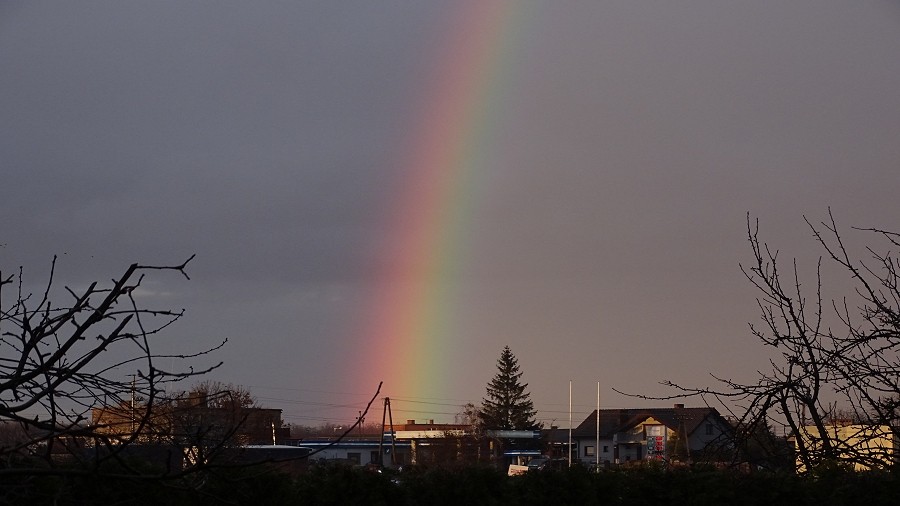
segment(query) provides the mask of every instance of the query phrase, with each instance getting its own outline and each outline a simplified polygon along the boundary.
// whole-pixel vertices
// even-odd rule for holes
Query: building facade
[[[865,471],[875,469],[884,469],[892,467],[897,463],[900,440],[897,429],[887,425],[870,425],[845,422],[847,423],[832,423],[826,426],[824,435],[815,425],[804,426],[792,439],[795,449],[797,472],[802,473],[809,471],[805,460],[814,463],[832,460],[839,464],[848,466],[857,471]],[[825,438],[832,447],[831,451],[825,451]]]
[[[677,404],[670,408],[603,409],[598,412],[594,410],[572,433],[572,448],[573,460],[585,465],[602,466],[654,459],[692,461],[701,456],[705,459],[711,458],[710,453],[728,443],[732,427],[713,407],[689,408],[681,404]]]

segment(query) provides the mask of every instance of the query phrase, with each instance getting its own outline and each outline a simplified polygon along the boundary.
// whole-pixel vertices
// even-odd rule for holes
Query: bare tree
[[[185,453],[192,462],[209,461],[217,456],[223,449],[250,444],[273,444],[282,428],[281,410],[260,408],[249,390],[245,387],[214,381],[206,380],[194,386],[187,392],[180,393],[171,398],[166,410],[167,437],[185,449]]]
[[[474,427],[478,424],[480,409],[473,403],[469,402],[461,406],[459,412],[455,414],[455,423],[460,424],[467,424]]]
[[[241,445],[246,438],[239,430],[249,417],[255,422],[253,435],[267,430],[274,437],[276,428],[281,429],[280,411],[255,408],[255,400],[246,389],[212,382],[199,383],[191,395],[178,387],[219,367],[221,362],[202,366],[225,342],[211,348],[183,354],[160,354],[152,347],[155,336],[177,321],[185,311],[141,306],[140,289],[145,276],[170,272],[190,279],[185,269],[193,256],[180,265],[166,266],[132,264],[122,275],[105,284],[94,282],[82,289],[55,286],[56,257],[51,264],[49,277],[37,295],[26,290],[22,267],[14,275],[0,273],[0,503],[24,503],[36,499],[56,501],[77,489],[87,494],[142,490],[158,495],[162,489],[209,495],[209,482],[227,480],[231,473],[248,471],[251,465],[289,461],[304,458],[302,450],[287,457],[255,456]],[[238,413],[231,419],[222,424],[221,411]],[[204,409],[192,409],[194,402],[202,396]],[[380,387],[361,415],[361,420],[380,391]],[[357,427],[354,423],[338,440]],[[245,416],[248,410],[254,410],[254,417]]]
[[[736,406],[737,436],[757,434],[771,424],[784,424],[793,440],[800,471],[806,472],[826,463],[867,468],[892,466],[897,459],[889,439],[897,437],[898,408],[900,400],[900,260],[890,248],[900,247],[900,234],[878,229],[852,229],[880,241],[881,246],[868,246],[868,259],[855,259],[849,253],[842,235],[829,209],[828,220],[818,224],[806,222],[824,253],[818,260],[813,284],[807,289],[794,259],[785,271],[776,251],[758,238],[758,223],[748,218],[748,236],[754,263],[741,267],[747,278],[761,293],[757,300],[763,325],[751,325],[751,332],[761,343],[775,351],[774,357],[755,383],[743,383],[718,376],[719,386],[711,388],[691,388],[665,382],[681,391],[678,396],[714,396],[727,405]],[[847,276],[854,290],[840,298],[828,298],[823,293],[823,269],[825,265],[835,266]]]
[[[25,293],[22,267],[13,275],[0,275],[0,422],[17,428],[17,438],[5,438],[0,449],[0,475],[64,474],[96,469],[106,460],[119,460],[123,465],[121,472],[131,472],[120,457],[129,446],[141,441],[141,436],[159,424],[162,407],[168,404],[164,391],[172,384],[201,375],[218,367],[220,363],[195,369],[190,364],[221,346],[188,354],[162,355],[153,352],[153,337],[179,319],[185,311],[140,307],[135,295],[146,275],[168,271],[178,273],[189,279],[185,268],[193,256],[180,265],[164,266],[133,264],[119,277],[105,285],[95,282],[82,289],[65,288],[59,291],[54,285],[56,258],[52,262],[49,277],[41,294]],[[93,422],[92,410],[98,407],[121,406],[128,414],[128,431],[113,435],[108,428]],[[177,362],[184,366],[180,371],[164,370],[160,364],[173,365]]]
[[[205,380],[194,386],[187,392],[181,396],[185,401],[190,402],[201,403],[208,407],[224,409],[242,409],[258,407],[258,403],[250,390],[240,385],[209,380]]]

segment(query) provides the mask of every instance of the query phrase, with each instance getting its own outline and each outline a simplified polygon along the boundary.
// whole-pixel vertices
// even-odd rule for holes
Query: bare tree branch
[[[805,286],[796,260],[792,260],[789,274],[782,271],[777,251],[759,239],[757,221],[747,216],[747,235],[753,259],[749,265],[740,265],[745,277],[760,292],[757,300],[762,326],[750,325],[750,331],[763,345],[777,350],[777,356],[770,361],[768,371],[759,371],[757,383],[744,383],[714,376],[717,386],[700,388],[687,387],[670,382],[663,383],[675,389],[677,394],[663,398],[710,397],[725,405],[734,405],[738,428],[766,427],[770,422],[785,425],[794,443],[801,471],[808,471],[825,462],[868,467],[887,467],[896,463],[897,456],[890,449],[879,449],[886,431],[896,438],[900,405],[900,260],[889,250],[881,254],[875,245],[867,248],[872,265],[851,255],[830,209],[828,219],[818,224],[804,219],[825,255],[817,259],[813,287]],[[847,274],[854,291],[839,299],[827,300],[823,291],[826,262]],[[892,246],[900,246],[900,234],[873,228],[852,228],[856,231],[872,233]],[[754,430],[735,430],[737,436],[752,434]],[[735,448],[745,442],[735,441]]]

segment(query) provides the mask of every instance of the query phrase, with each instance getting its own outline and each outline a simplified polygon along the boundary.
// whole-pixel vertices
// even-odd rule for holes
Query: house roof
[[[600,436],[611,438],[613,434],[627,430],[641,423],[651,417],[673,430],[677,430],[683,421],[687,435],[692,434],[703,422],[709,419],[720,421],[723,426],[728,426],[716,409],[709,407],[698,407],[694,408],[677,406],[668,408],[639,408],[617,409],[600,409]],[[596,435],[597,430],[596,423],[597,410],[594,410],[578,427],[573,430],[573,437],[587,437]]]

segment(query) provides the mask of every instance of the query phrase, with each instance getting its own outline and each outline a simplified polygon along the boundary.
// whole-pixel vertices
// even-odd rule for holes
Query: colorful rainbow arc
[[[509,62],[504,58],[511,50],[523,8],[518,2],[474,0],[453,4],[457,14],[445,25],[447,37],[440,44],[425,86],[425,106],[412,125],[412,137],[402,161],[405,179],[390,213],[391,250],[397,252],[378,276],[380,288],[358,337],[362,342],[356,366],[362,368],[347,391],[359,391],[360,380],[374,384],[384,380],[383,394],[390,396],[440,398],[446,390],[445,384],[451,380],[449,368],[453,362],[453,317],[457,304],[457,279],[467,251],[467,232],[478,204],[479,179],[485,175],[490,154],[491,139],[498,127],[498,109]]]

